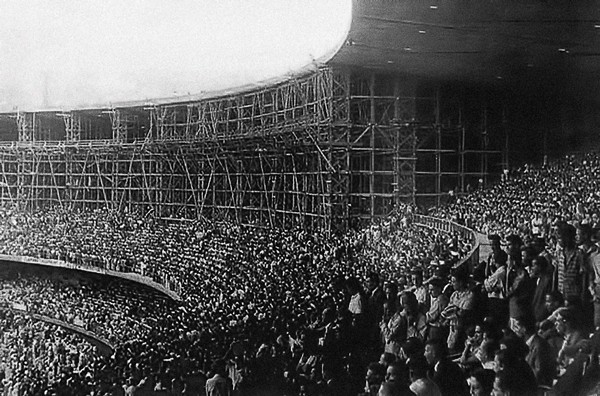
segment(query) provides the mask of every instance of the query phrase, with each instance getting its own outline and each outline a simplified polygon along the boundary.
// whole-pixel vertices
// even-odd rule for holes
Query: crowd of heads
[[[429,213],[438,217],[448,218],[488,234],[495,234],[507,236],[513,234],[520,235],[525,242],[533,242],[537,236],[547,238],[546,242],[553,243],[553,226],[560,221],[567,221],[590,225],[594,229],[600,228],[600,155],[597,151],[584,154],[568,156],[539,166],[525,165],[516,169],[508,170],[500,182],[491,186],[457,198],[452,204],[431,208]]]
[[[33,318],[28,314],[7,310],[0,310],[0,329],[2,333],[2,340],[0,348],[0,382],[5,395],[60,395],[71,396],[91,394],[95,386],[95,378],[107,368],[96,347],[75,333],[66,330],[58,326]]]
[[[82,211],[48,208],[30,213],[4,207],[0,212],[0,253],[54,259],[144,275],[179,292],[182,302],[170,301],[124,287],[81,282],[77,285],[31,276],[11,280],[11,298],[20,298],[30,311],[77,324],[116,344],[115,353],[101,360],[111,375],[84,374],[97,394],[120,388],[132,394],[141,389],[178,394],[241,393],[268,384],[276,394],[301,395],[529,395],[551,389],[555,394],[579,394],[593,389],[598,373],[600,298],[597,234],[600,173],[600,158],[594,153],[534,168],[529,166],[508,173],[500,184],[458,198],[454,203],[430,212],[488,233],[492,252],[476,266],[460,260],[472,246],[459,235],[411,224],[409,212],[339,235],[237,225],[229,222],[208,223],[167,221],[101,209]],[[41,305],[34,296],[49,301]]]
[[[431,261],[450,267],[470,249],[458,236],[410,224],[406,218],[393,218],[365,229],[340,236],[319,236],[304,231],[243,227],[228,223],[202,224],[178,221],[163,222],[127,214],[118,215],[106,210],[65,212],[55,208],[31,213],[5,207],[2,212],[1,253],[13,255],[58,259],[115,270],[136,272],[160,280],[155,274],[165,274],[178,283],[183,302],[157,303],[155,295],[146,296],[119,285],[86,282],[82,279],[74,283],[32,276],[11,279],[10,298],[26,306],[28,310],[84,327],[117,346],[113,359],[115,382],[132,387],[160,383],[165,388],[201,379],[212,373],[210,363],[214,358],[225,357],[229,373],[238,373],[231,386],[237,390],[267,381],[277,370],[283,381],[283,365],[263,364],[291,345],[301,345],[302,332],[322,318],[346,321],[351,317],[342,308],[350,290],[362,290],[367,276],[372,286],[387,281],[387,287],[403,290],[411,284],[411,269],[420,269],[419,279],[429,275]]]

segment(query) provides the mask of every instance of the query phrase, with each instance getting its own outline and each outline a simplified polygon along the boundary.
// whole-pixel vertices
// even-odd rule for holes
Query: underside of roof
[[[585,78],[598,76],[600,49],[600,7],[594,1],[490,0],[406,0],[402,1],[370,0],[366,1],[354,1],[352,23],[345,45],[335,55],[329,63],[401,73],[442,81],[464,81],[482,83],[513,83],[530,79]]]
[[[600,27],[600,7],[596,1],[580,0],[353,0],[352,20],[346,37],[340,45],[314,63],[289,75],[230,89],[200,93],[195,95],[116,103],[103,103],[83,108],[40,110],[54,113],[62,110],[95,111],[117,108],[142,108],[153,106],[182,104],[237,95],[270,87],[312,72],[320,65],[325,64],[335,67],[349,67],[355,70],[368,70],[391,74],[401,74],[420,82],[439,84],[459,84],[482,87],[492,86],[504,90],[536,92],[540,87],[555,91],[554,96],[584,97],[600,103]]]

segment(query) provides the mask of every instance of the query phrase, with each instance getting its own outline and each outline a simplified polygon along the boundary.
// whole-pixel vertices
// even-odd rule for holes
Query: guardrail
[[[37,320],[52,324],[64,328],[68,330],[79,334],[84,337],[91,339],[96,343],[101,344],[104,348],[108,350],[112,353],[115,351],[115,347],[110,343],[106,340],[98,336],[94,333],[87,330],[80,326],[74,325],[57,319],[31,312],[26,309],[14,306],[6,307],[1,307],[0,305],[0,309],[14,311],[27,315],[28,315]]]
[[[164,294],[177,301],[181,301],[181,295],[148,277],[136,273],[115,271],[102,268],[96,266],[81,264],[55,259],[42,258],[26,256],[0,254],[0,260],[47,266],[70,269],[121,278],[145,285],[154,289]]]
[[[417,214],[413,214],[412,217],[413,223],[419,225],[429,227],[441,231],[458,234],[464,240],[469,240],[472,246],[472,247],[465,257],[461,258],[454,266],[455,269],[466,263],[470,265],[470,270],[479,263],[479,258],[480,244],[475,231],[463,225],[444,219]]]

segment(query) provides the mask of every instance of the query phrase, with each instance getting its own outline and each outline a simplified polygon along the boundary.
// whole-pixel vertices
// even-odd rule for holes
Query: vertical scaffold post
[[[16,117],[18,132],[18,142],[33,142],[35,139],[35,135],[36,117],[35,113],[26,112],[26,113],[17,112]]]
[[[441,114],[441,97],[440,90],[439,86],[436,90],[435,111],[435,133],[436,143],[435,160],[436,164],[435,175],[435,184],[436,204],[439,206],[441,203],[441,197],[442,193],[441,188],[441,160],[442,141]]]
[[[112,126],[113,141],[120,143],[126,142],[127,137],[128,125],[128,121],[126,116],[118,109],[112,109],[109,113],[111,118]]]
[[[16,177],[17,187],[16,195],[17,205],[23,208],[28,208],[29,200],[32,196],[32,162],[34,158],[34,154],[32,150],[28,150],[24,149],[17,149],[17,162]],[[35,113],[25,113],[17,112],[16,117],[18,132],[18,138],[19,142],[33,143],[34,139],[34,135],[36,119]]]
[[[483,106],[482,123],[482,137],[481,142],[482,146],[481,148],[482,152],[481,165],[481,178],[483,181],[483,187],[487,186],[488,180],[488,155],[489,145],[488,122],[488,108],[485,102]]]
[[[73,113],[68,113],[62,114],[63,119],[65,126],[65,137],[67,142],[75,142],[80,141],[81,137],[81,132],[82,128],[81,123],[81,118],[79,114]]]
[[[370,139],[370,168],[369,176],[370,214],[370,221],[374,221],[376,201],[375,192],[375,137],[377,120],[376,115],[375,83],[375,75],[373,72],[370,77],[369,87],[370,97],[370,117],[369,121]]]

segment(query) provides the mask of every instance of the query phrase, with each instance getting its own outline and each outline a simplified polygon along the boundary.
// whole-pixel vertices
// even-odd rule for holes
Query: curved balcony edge
[[[0,310],[6,310],[15,311],[30,316],[35,319],[61,327],[78,334],[95,344],[99,344],[102,350],[105,354],[108,350],[112,354],[115,350],[115,346],[110,343],[106,340],[100,337],[94,333],[87,330],[82,327],[65,322],[51,317],[31,312],[26,309],[13,306],[11,307],[0,307]]]
[[[472,247],[465,257],[461,258],[452,268],[457,268],[466,263],[471,264],[471,268],[479,263],[480,244],[480,239],[477,232],[463,225],[444,219],[418,214],[413,214],[412,217],[413,223],[419,225],[432,228],[440,231],[449,232],[457,232],[464,238],[470,240]]]
[[[127,272],[122,272],[86,265],[79,264],[56,259],[51,259],[16,255],[0,254],[0,261],[6,261],[20,263],[46,266],[51,267],[62,268],[92,273],[124,279],[138,283],[154,289],[176,301],[181,301],[180,295],[176,292],[170,289],[148,277],[137,273]]]

